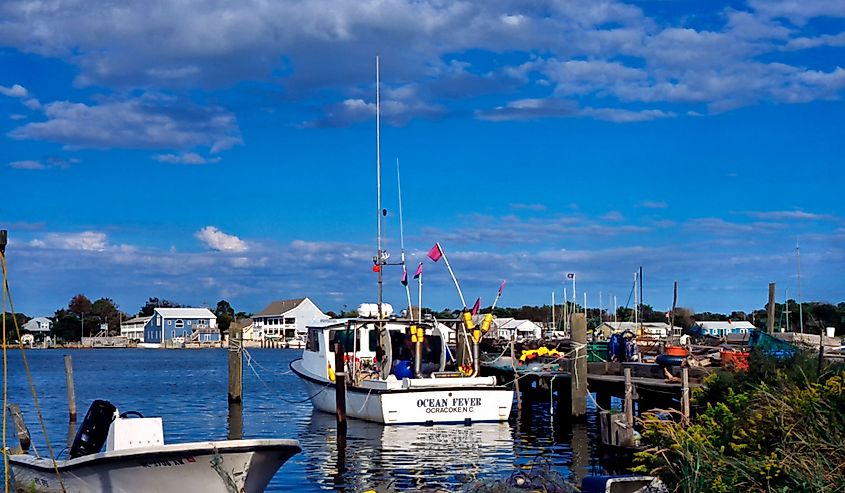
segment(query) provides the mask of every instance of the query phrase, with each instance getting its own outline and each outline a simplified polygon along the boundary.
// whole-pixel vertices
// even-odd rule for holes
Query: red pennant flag
[[[477,314],[480,308],[480,296],[476,301],[471,311],[471,315],[474,316]]]
[[[401,281],[401,283],[405,286],[409,285],[408,284],[408,282],[407,269],[406,271],[404,264],[403,267],[403,275]]]
[[[379,272],[381,269],[379,265],[373,265],[373,269],[372,267],[373,272]]]
[[[432,261],[436,262],[443,256],[442,251],[440,246],[439,243],[436,243],[433,248],[429,251],[428,256]]]
[[[418,279],[421,276],[422,272],[423,264],[424,263],[420,262],[416,271],[416,272],[413,277],[414,279]]]

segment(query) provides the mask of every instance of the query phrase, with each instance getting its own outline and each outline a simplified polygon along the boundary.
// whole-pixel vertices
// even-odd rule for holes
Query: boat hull
[[[513,390],[494,385],[466,385],[471,379],[458,378],[454,379],[427,379],[411,380],[409,386],[401,388],[383,389],[348,386],[346,394],[346,413],[348,417],[385,424],[424,424],[447,423],[499,422],[508,420],[513,402]],[[334,383],[310,374],[302,368],[300,359],[291,363],[291,369],[302,379],[315,409],[329,413],[336,413],[336,388]],[[437,383],[437,388],[428,386]]]
[[[50,460],[31,456],[9,456],[15,492],[120,493],[147,492],[152,493],[182,493],[194,491],[213,493],[262,493],[278,469],[292,456],[301,450],[296,440],[262,440],[258,439],[187,443],[111,451],[57,462],[61,484]]]

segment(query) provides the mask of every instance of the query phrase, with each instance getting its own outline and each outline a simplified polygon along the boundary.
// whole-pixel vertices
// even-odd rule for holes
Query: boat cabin
[[[335,369],[335,348],[337,343],[343,347],[347,366],[346,371],[353,383],[374,379],[393,379],[415,378],[416,337],[411,332],[413,327],[421,327],[424,334],[421,349],[420,376],[427,377],[444,370],[448,352],[443,336],[438,328],[424,322],[420,324],[406,320],[339,319],[325,321],[308,326],[306,342],[303,354],[303,366],[316,374],[334,381]]]

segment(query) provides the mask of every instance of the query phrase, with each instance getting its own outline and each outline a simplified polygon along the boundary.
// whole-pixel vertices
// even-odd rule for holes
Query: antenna
[[[380,174],[381,170],[380,159],[380,113],[379,74],[379,56],[377,55],[375,60],[376,68],[376,154],[377,168],[376,172],[377,192],[377,254],[375,261],[378,268],[378,315],[379,319],[383,319],[383,276],[382,267],[384,263],[384,254],[382,250],[382,237],[381,233],[382,225],[381,186]]]

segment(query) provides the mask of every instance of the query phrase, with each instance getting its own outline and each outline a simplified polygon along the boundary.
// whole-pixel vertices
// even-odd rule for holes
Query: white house
[[[490,331],[491,337],[510,340],[513,339],[535,339],[542,337],[542,327],[534,322],[527,320],[522,320],[511,318],[494,318],[492,322]]]
[[[161,344],[162,340],[173,340],[185,342],[211,342],[220,340],[220,334],[217,328],[216,316],[207,308],[155,308],[153,315],[144,326],[144,344]]]
[[[263,310],[252,317],[253,323],[253,340],[265,341],[270,340],[277,340],[290,341],[294,339],[304,340],[307,330],[306,326],[316,321],[329,318],[307,297],[297,299],[273,301]]]
[[[120,335],[129,339],[130,340],[136,340],[140,342],[145,342],[144,337],[144,327],[152,317],[135,317],[121,322],[120,327]]]
[[[53,321],[45,317],[35,317],[27,322],[22,326],[22,330],[34,335],[38,334],[42,336],[47,334],[48,336],[53,326]]]
[[[701,334],[716,337],[726,337],[733,334],[738,334],[742,335],[749,334],[756,328],[751,322],[745,321],[696,321],[691,328],[691,333],[700,332]]]

